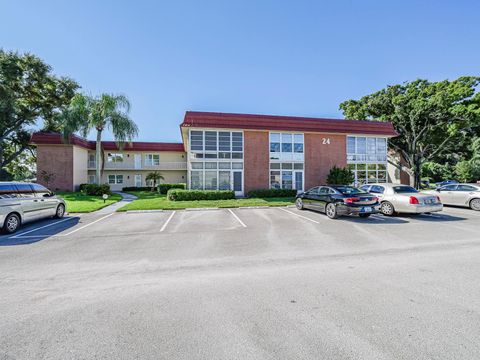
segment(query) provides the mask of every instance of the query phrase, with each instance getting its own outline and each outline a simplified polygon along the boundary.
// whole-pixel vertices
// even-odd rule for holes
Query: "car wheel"
[[[371,214],[359,214],[359,217],[363,218],[367,218],[370,217]]]
[[[57,207],[55,215],[55,218],[62,218],[64,216],[65,212],[65,206],[63,204],[59,204]]]
[[[389,216],[393,216],[395,212],[395,210],[393,206],[390,202],[386,201],[382,203],[380,207],[380,210],[383,215]]]
[[[295,203],[296,208],[299,210],[303,210],[304,208],[303,202],[301,198],[298,198]]]
[[[4,223],[3,230],[5,232],[9,234],[11,234],[17,231],[20,226],[21,222],[20,217],[16,214],[9,214],[6,218]]]
[[[327,204],[325,212],[327,216],[331,219],[335,219],[338,218],[337,208],[336,207],[333,203],[328,203],[330,204]]]
[[[480,200],[479,198],[475,198],[470,201],[470,207],[471,209],[476,211],[480,211]]]

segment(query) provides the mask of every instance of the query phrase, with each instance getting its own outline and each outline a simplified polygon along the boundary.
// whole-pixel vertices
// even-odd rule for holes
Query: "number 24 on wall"
[[[330,138],[322,138],[322,144],[325,145],[330,145]]]

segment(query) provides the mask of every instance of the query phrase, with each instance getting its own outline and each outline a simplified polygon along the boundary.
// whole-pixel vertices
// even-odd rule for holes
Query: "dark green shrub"
[[[247,197],[252,198],[259,198],[280,197],[295,197],[297,193],[297,190],[289,189],[256,189],[258,190],[253,190],[249,192],[248,191]]]
[[[122,188],[122,191],[126,192],[133,191],[151,191],[152,188],[150,187],[126,187]]]
[[[89,184],[85,183],[82,183],[84,184],[80,184],[79,187],[79,191],[81,192],[85,192],[85,187]]]
[[[185,201],[208,200],[221,200],[234,199],[235,197],[234,191],[228,190],[192,190],[174,189],[170,189],[167,194],[167,199],[171,201]]]
[[[335,166],[333,166],[330,170],[330,171],[327,177],[327,184],[334,185],[350,185],[354,183],[355,179],[353,172],[348,168],[342,168]]]
[[[161,194],[167,194],[170,189],[186,189],[186,184],[182,183],[172,184],[163,183],[165,184],[159,184],[157,187],[158,192]]]
[[[99,185],[95,184],[84,184],[82,192],[87,195],[100,196],[104,194],[110,194],[110,186],[107,184],[103,184]]]

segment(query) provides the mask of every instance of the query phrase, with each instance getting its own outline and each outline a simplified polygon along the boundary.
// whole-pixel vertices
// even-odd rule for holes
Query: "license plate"
[[[363,207],[361,211],[362,212],[372,212],[372,208],[370,207]]]

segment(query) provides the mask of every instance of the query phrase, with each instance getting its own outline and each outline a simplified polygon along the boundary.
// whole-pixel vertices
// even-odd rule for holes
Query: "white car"
[[[448,205],[453,205],[465,207],[469,207],[473,210],[480,211],[480,184],[468,184],[465,183],[461,184],[451,184],[443,186],[435,190],[426,192],[438,196],[441,200],[443,204]]]
[[[64,216],[66,210],[66,206],[64,200],[58,197],[52,192],[41,185],[34,183],[10,182],[0,182],[0,229],[7,233],[13,233],[17,231],[22,224],[28,222],[50,217],[60,218]]]
[[[390,216],[394,215],[396,213],[411,213],[416,214],[436,212],[443,210],[443,206],[439,197],[433,194],[429,194],[417,191],[416,189],[410,186],[398,184],[380,183],[374,184],[367,184],[360,187],[361,189],[378,197],[380,202],[380,212],[385,215]]]

